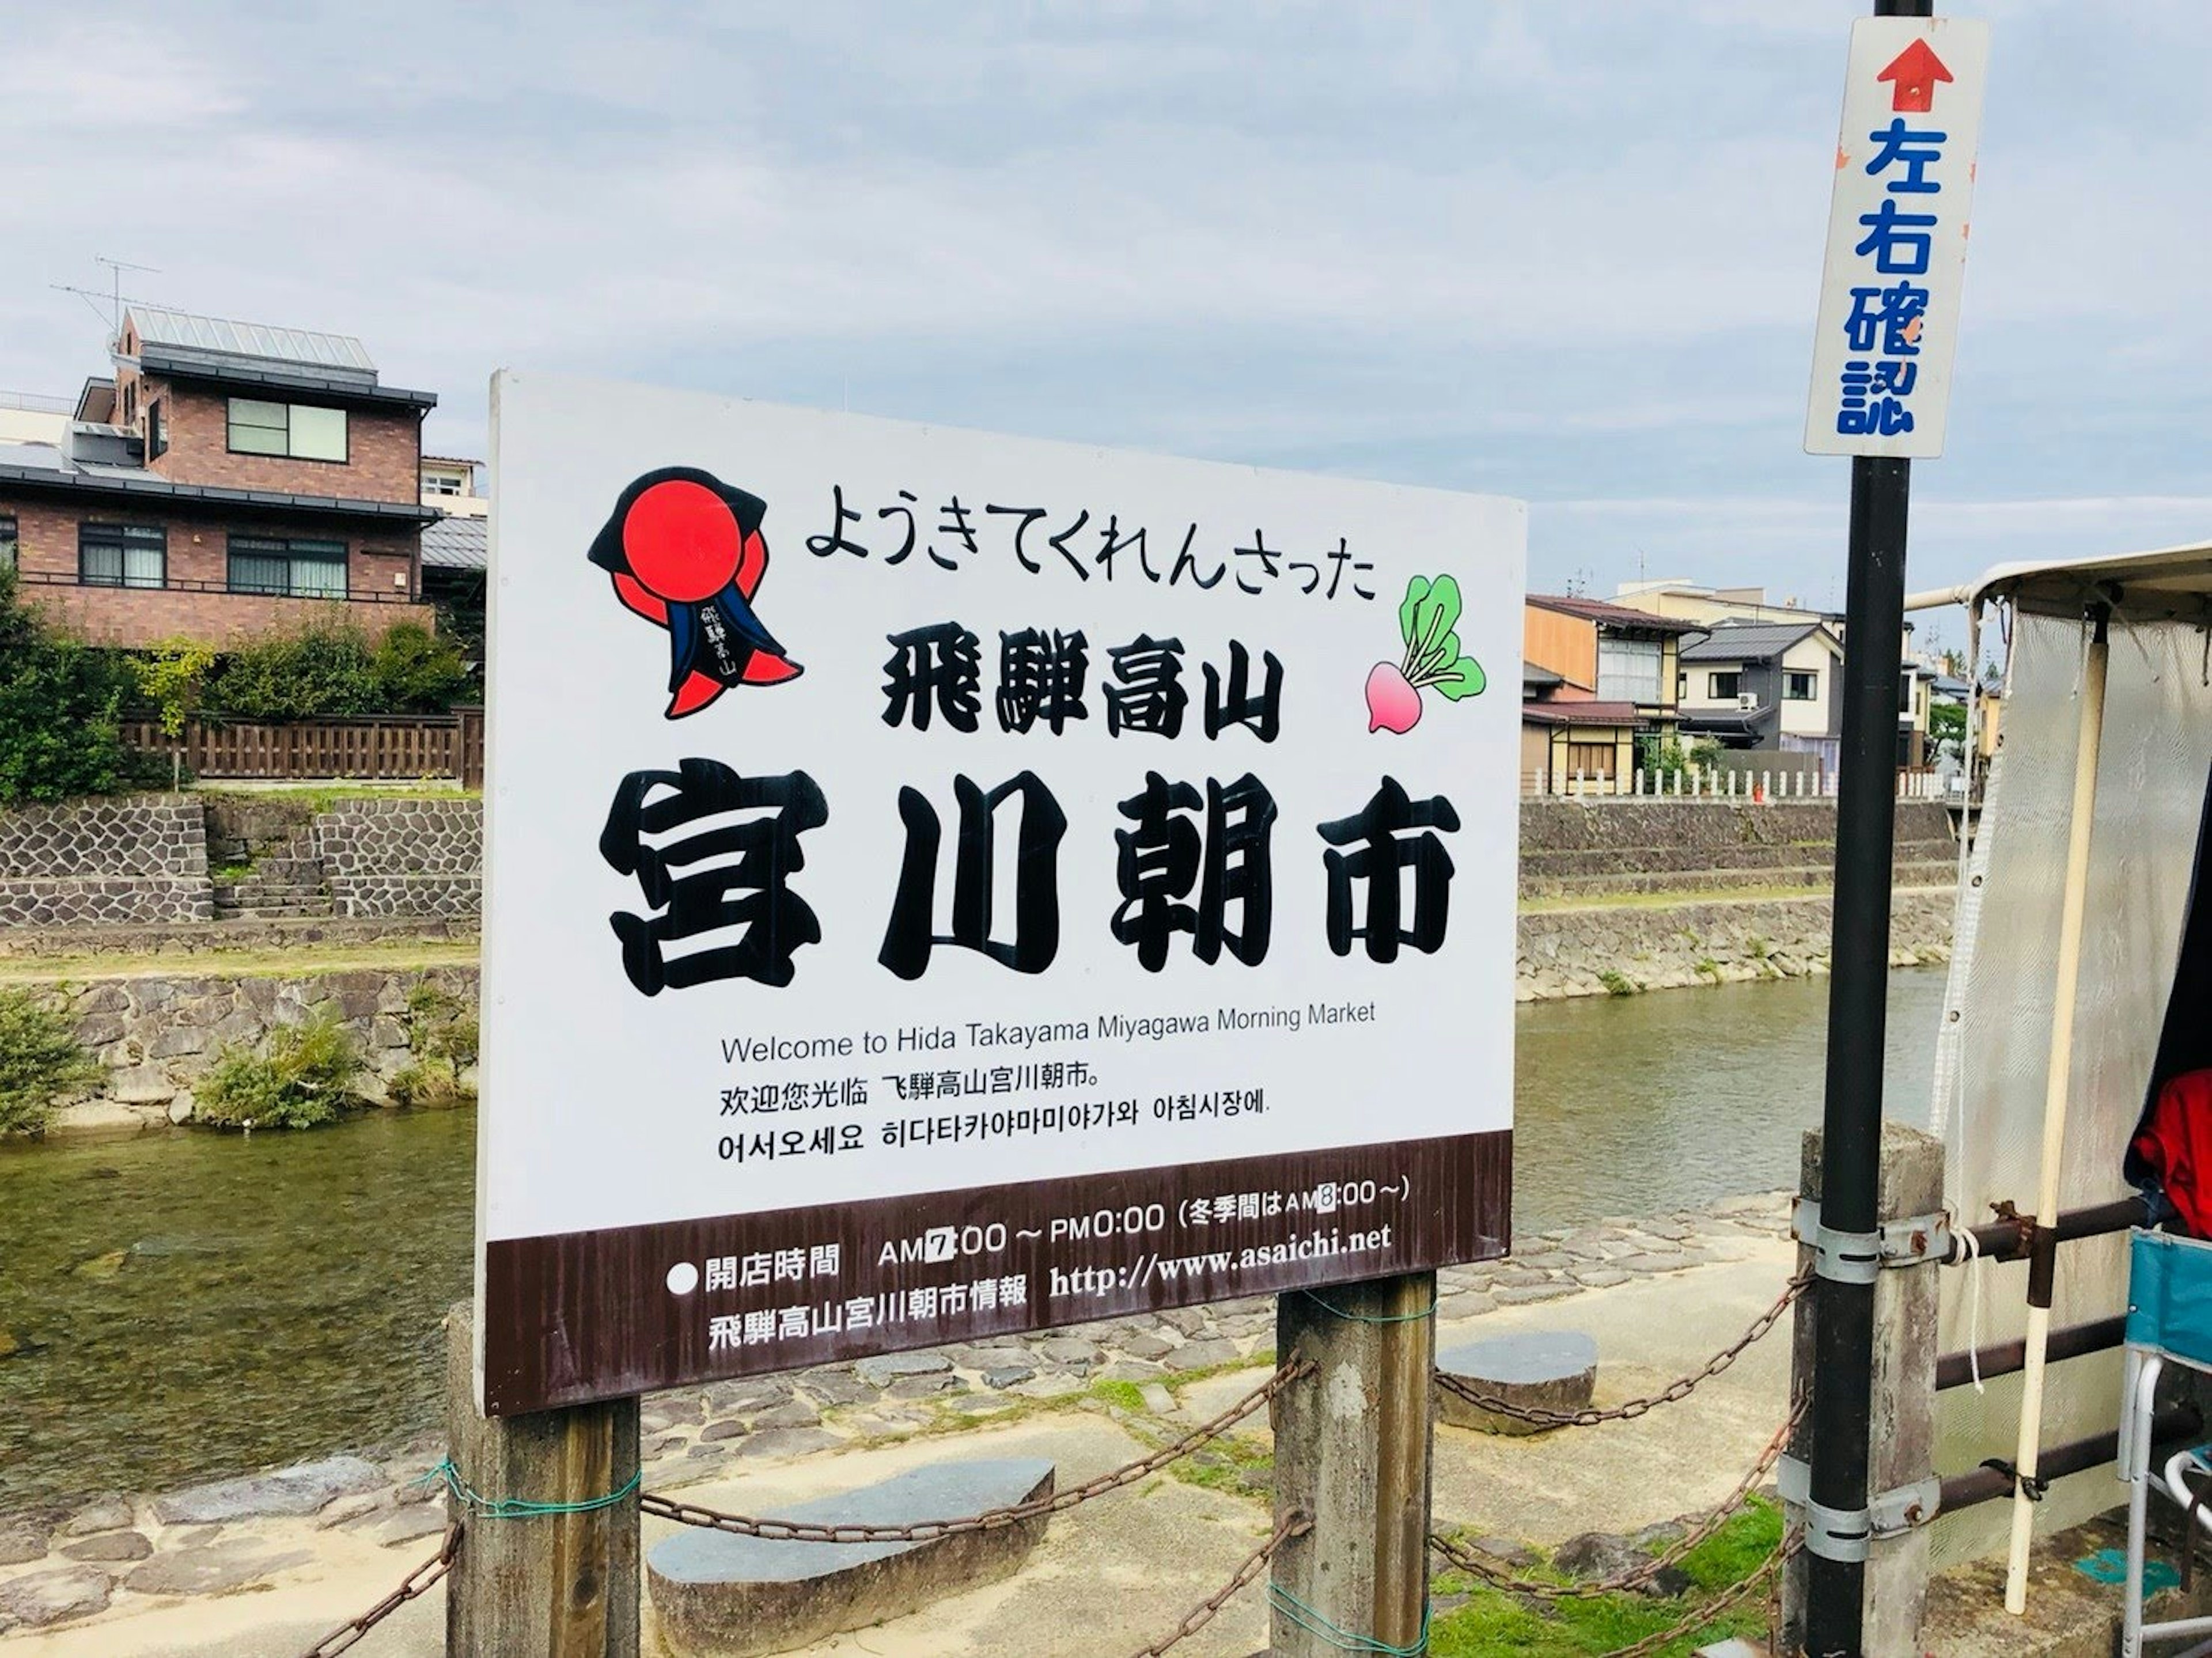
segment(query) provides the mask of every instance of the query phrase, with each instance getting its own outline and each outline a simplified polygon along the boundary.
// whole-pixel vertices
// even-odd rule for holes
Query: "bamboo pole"
[[[2096,606],[2080,695],[2076,760],[2059,934],[2036,1217],[2042,1224],[2030,1272],[2024,1378],[2015,1460],[2019,1479],[2014,1491],[2005,1601],[2009,1614],[2024,1613],[2034,1508],[2028,1491],[2038,1467],[2057,1241],[2047,1227],[2058,1215],[2082,931],[2107,672],[2109,604]]]

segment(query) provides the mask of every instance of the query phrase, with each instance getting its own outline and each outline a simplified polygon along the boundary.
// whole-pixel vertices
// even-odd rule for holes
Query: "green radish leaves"
[[[1432,682],[1431,688],[1448,699],[1455,701],[1468,696],[1479,695],[1486,689],[1486,678],[1479,663],[1472,657],[1462,656],[1444,676]]]
[[[1407,681],[1417,689],[1433,688],[1453,701],[1481,693],[1487,683],[1484,671],[1474,657],[1462,655],[1455,626],[1462,612],[1462,599],[1457,582],[1450,575],[1412,578],[1399,609],[1401,632],[1407,648],[1401,668]]]

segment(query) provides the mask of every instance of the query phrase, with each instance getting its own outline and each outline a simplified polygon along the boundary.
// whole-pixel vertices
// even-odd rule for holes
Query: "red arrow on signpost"
[[[1875,76],[1878,81],[1893,82],[1893,111],[1899,112],[1926,112],[1931,111],[1936,82],[1951,82],[1954,77],[1924,39],[1916,39]]]

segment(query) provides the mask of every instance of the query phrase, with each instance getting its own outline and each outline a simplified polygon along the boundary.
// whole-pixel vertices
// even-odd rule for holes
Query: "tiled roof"
[[[1626,701],[1589,700],[1572,701],[1523,702],[1522,706],[1522,722],[1556,725],[1637,726],[1642,723],[1636,704]]]
[[[1539,608],[1573,616],[1598,623],[1665,634],[1679,635],[1700,631],[1703,624],[1656,615],[1623,605],[1576,596],[1528,593],[1526,603]]]
[[[1680,659],[1686,664],[1738,661],[1768,661],[1780,655],[1820,629],[1818,623],[1721,624],[1702,638],[1686,641],[1680,648]]]
[[[421,559],[425,567],[472,570],[488,568],[488,520],[480,517],[446,515],[426,525],[421,535]]]

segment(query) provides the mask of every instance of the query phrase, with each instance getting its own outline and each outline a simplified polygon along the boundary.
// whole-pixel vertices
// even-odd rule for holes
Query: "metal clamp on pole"
[[[1795,1240],[1815,1251],[1815,1276],[1842,1283],[1872,1284],[1883,1269],[1937,1263],[1948,1258],[1952,1246],[1949,1217],[1941,1212],[1884,1222],[1874,1232],[1850,1233],[1835,1231],[1822,1226],[1819,1200],[1801,1197],[1793,1213],[1792,1233]]]
[[[1905,1534],[1933,1520],[1941,1507],[1941,1481],[1936,1475],[1872,1497],[1866,1509],[1838,1510],[1810,1502],[1810,1468],[1806,1461],[1786,1455],[1777,1462],[1777,1491],[1784,1502],[1802,1510],[1805,1517],[1804,1546],[1810,1552],[1832,1560],[1859,1562],[1869,1558],[1871,1543]]]

